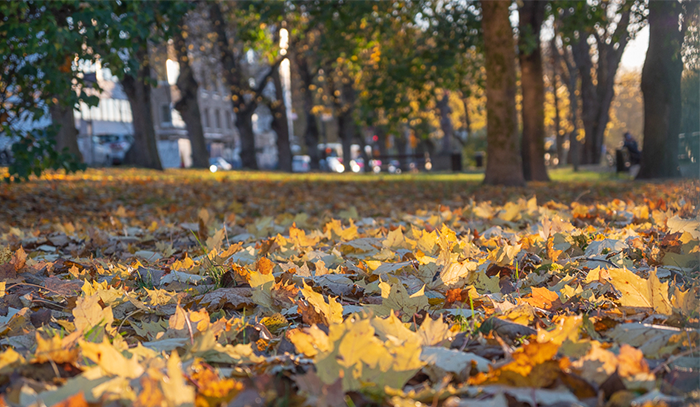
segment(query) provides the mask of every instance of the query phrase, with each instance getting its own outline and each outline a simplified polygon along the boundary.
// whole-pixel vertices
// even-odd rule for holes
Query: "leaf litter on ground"
[[[698,181],[679,181],[660,184],[619,182],[556,184],[533,183],[528,189],[483,187],[470,183],[377,179],[359,182],[254,176],[204,176],[197,172],[114,170],[58,177],[0,188],[0,351],[0,405],[157,405],[161,406],[278,405],[419,405],[468,406],[491,405],[682,405],[698,402],[700,373],[699,256]]]

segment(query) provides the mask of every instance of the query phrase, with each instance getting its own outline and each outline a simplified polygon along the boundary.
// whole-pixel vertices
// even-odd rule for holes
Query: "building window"
[[[227,129],[232,129],[232,117],[231,112],[226,112],[226,119]]]
[[[221,128],[220,112],[219,109],[216,109],[215,112],[215,116],[216,128]]]
[[[205,127],[210,127],[209,109],[207,108],[205,108],[203,112],[204,114],[204,123]]]
[[[172,122],[171,111],[170,106],[167,104],[163,104],[161,107],[161,122],[164,123],[170,123]]]

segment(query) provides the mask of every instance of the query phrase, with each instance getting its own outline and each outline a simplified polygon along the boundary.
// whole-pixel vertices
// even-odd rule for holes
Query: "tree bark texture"
[[[545,119],[544,107],[545,97],[544,76],[540,42],[540,30],[544,17],[547,1],[524,1],[519,8],[519,26],[520,30],[519,45],[519,59],[521,70],[521,87],[523,99],[521,108],[523,128],[521,146],[521,152],[523,167],[523,174],[526,180],[543,181],[549,181],[544,159]]]
[[[465,112],[463,126],[464,124],[464,130],[466,131],[467,137],[471,137],[471,118],[469,112],[469,104],[468,97],[463,96],[462,99],[463,108]]]
[[[269,104],[273,119],[272,126],[277,135],[276,143],[278,152],[278,165],[280,170],[284,172],[292,172],[292,156],[289,137],[289,131],[287,113],[279,67],[272,72],[272,79],[275,86],[276,96],[276,100]]]
[[[75,126],[75,122],[73,108],[72,106],[63,106],[59,104],[50,106],[49,110],[53,124],[60,126],[55,137],[57,151],[62,152],[65,148],[71,154],[77,157],[78,161],[82,162],[83,158],[78,146],[77,138],[78,132]]]
[[[192,150],[192,165],[196,168],[209,168],[209,154],[207,150],[198,99],[198,85],[193,72],[188,54],[186,42],[181,30],[176,30],[174,37],[174,46],[178,60],[179,66],[179,76],[176,84],[180,92],[180,100],[175,103],[175,108],[183,118],[191,144]]]
[[[625,48],[630,37],[628,31],[631,13],[631,8],[624,4],[625,8],[622,12],[611,41],[607,41],[599,36],[595,36],[598,53],[598,59],[595,71],[595,79],[592,74],[593,64],[590,47],[587,35],[581,35],[578,40],[572,43],[573,55],[581,81],[582,118],[585,134],[585,140],[581,153],[581,164],[599,164],[600,162],[605,132],[609,118],[610,107],[614,96],[615,77]]]
[[[569,104],[569,119],[572,125],[572,131],[568,134],[569,142],[569,148],[567,161],[572,164],[575,172],[579,170],[581,144],[577,138],[579,126],[579,99],[576,94],[578,87],[578,75],[571,51],[565,49],[560,52],[556,45],[552,48],[556,58],[557,66],[561,68],[561,77],[567,89]]]
[[[340,71],[340,74],[334,78],[329,78],[328,84],[329,88],[329,92],[333,97],[334,110],[337,118],[338,134],[341,142],[343,157],[343,163],[345,167],[345,171],[351,171],[350,162],[352,159],[352,143],[355,136],[355,125],[353,116],[353,112],[355,100],[355,92],[349,79],[344,72]],[[340,90],[336,86],[336,79],[341,83]],[[332,72],[330,68],[327,72]]]
[[[140,62],[140,66],[136,77],[126,74],[121,82],[131,107],[134,130],[134,143],[128,153],[130,162],[141,167],[163,170],[158,152],[151,103],[150,68],[146,45],[135,54]]]
[[[213,30],[216,34],[216,42],[223,70],[223,75],[232,96],[232,105],[236,118],[236,127],[239,133],[241,148],[241,160],[243,168],[257,170],[257,154],[252,123],[252,116],[257,106],[257,98],[260,92],[250,92],[240,67],[238,63],[226,30],[226,24],[219,4],[215,1],[210,3],[209,15],[213,25]]]
[[[553,37],[550,43],[550,50],[552,61],[552,70],[551,81],[555,115],[554,122],[556,138],[556,147],[558,162],[558,166],[562,166],[566,165],[566,154],[564,144],[566,138],[561,126],[561,112],[558,92],[558,76],[559,54],[556,43],[556,37]]]
[[[517,115],[515,98],[516,92],[515,52],[512,28],[509,19],[509,8],[510,2],[482,0],[482,27],[484,35],[485,63],[487,78],[486,82],[487,132],[487,162],[484,183],[494,185],[514,185],[521,186],[525,184],[522,169],[522,163],[518,146]]]
[[[452,144],[451,142],[454,136],[454,130],[451,118],[452,109],[449,105],[449,91],[445,90],[442,97],[438,101],[437,105],[440,116],[440,127],[443,133],[443,136],[441,149],[441,153],[445,155],[451,155],[452,151]]]
[[[641,167],[637,177],[641,179],[677,177],[681,175],[678,165],[678,150],[681,121],[681,79],[683,64],[680,54],[684,31],[678,29],[679,16],[682,10],[681,3],[674,1],[649,1],[649,44],[642,72],[641,85],[644,101],[644,140],[641,161]]]
[[[305,56],[300,53],[296,53],[295,58],[297,66],[299,70],[299,76],[301,80],[301,90],[303,94],[304,106],[304,112],[306,115],[306,128],[304,136],[304,140],[307,148],[307,153],[310,158],[310,166],[311,170],[320,170],[320,153],[318,149],[318,145],[320,136],[317,120],[313,112],[314,102],[314,96],[310,87],[313,83],[314,74],[310,70],[308,62]]]

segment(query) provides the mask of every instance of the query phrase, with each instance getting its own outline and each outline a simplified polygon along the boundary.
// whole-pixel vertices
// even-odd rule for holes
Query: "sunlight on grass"
[[[233,171],[212,173],[208,170],[198,169],[168,169],[164,171],[122,167],[91,168],[86,171],[67,175],[61,172],[48,172],[40,179],[50,181],[69,180],[105,181],[126,180],[155,180],[189,178],[197,178],[205,180],[255,181],[270,182],[371,182],[375,181],[388,182],[463,182],[477,184],[482,182],[484,177],[483,172],[468,172],[462,173],[440,172],[424,172],[395,174],[383,173],[379,174],[367,173],[345,173],[341,174],[324,172],[302,173],[286,173],[271,171]],[[551,180],[555,182],[588,182],[631,181],[629,174],[617,174],[613,171],[605,171],[581,170],[575,173],[571,167],[551,169],[548,172]],[[6,174],[6,168],[0,168],[0,174]]]

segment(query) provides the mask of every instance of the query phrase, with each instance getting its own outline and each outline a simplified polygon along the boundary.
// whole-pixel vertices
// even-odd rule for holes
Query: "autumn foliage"
[[[697,398],[699,321],[698,282],[700,227],[697,215],[699,185],[696,180],[658,184],[602,183],[534,184],[529,188],[494,188],[459,182],[383,178],[334,182],[321,178],[242,173],[238,175],[110,170],[7,186],[0,190],[0,374],[0,405],[138,405],[142,406],[297,405],[424,405],[461,406],[484,405],[681,405]]]

